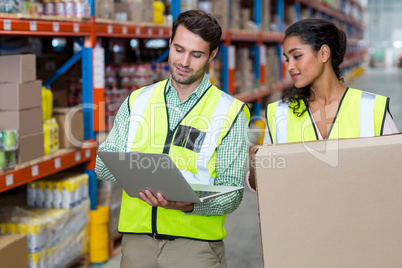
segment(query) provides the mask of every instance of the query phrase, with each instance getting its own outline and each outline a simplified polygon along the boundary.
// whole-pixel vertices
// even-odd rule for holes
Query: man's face
[[[172,82],[175,87],[175,83],[181,86],[189,86],[201,82],[208,64],[216,54],[217,50],[213,51],[209,56],[209,43],[203,40],[200,36],[193,33],[186,29],[184,26],[180,25],[177,29],[174,39],[171,41],[168,62],[173,81]]]

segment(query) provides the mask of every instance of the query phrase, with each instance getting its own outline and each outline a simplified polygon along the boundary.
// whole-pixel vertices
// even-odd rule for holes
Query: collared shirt
[[[228,135],[223,139],[221,145],[217,148],[216,165],[217,178],[215,180],[215,185],[244,186],[244,179],[247,167],[248,149],[248,122],[245,114],[243,110],[239,115]],[[180,102],[177,91],[172,85],[170,76],[165,89],[166,100],[169,116],[169,127],[172,131],[181,119],[193,107],[203,94],[211,85],[208,76],[205,74],[200,84],[184,101]],[[128,105],[128,98],[125,99],[119,110],[114,121],[114,125],[105,142],[100,145],[99,151],[126,151],[126,144],[127,144],[130,113]],[[221,215],[233,212],[240,204],[243,197],[243,191],[236,191],[204,203],[194,205],[194,210],[188,214],[201,215]],[[95,169],[96,174],[101,178],[105,180],[115,180],[113,176],[100,159],[101,158],[97,157]]]

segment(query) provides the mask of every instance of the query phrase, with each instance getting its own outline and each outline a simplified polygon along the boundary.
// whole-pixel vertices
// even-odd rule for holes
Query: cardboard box
[[[122,13],[126,13],[127,15],[127,21],[136,22],[142,22],[142,14],[143,12],[142,7],[142,3],[115,3],[115,7],[114,8],[115,14]]]
[[[24,136],[20,136],[19,139],[19,146],[18,150],[17,163],[20,164],[36,159],[40,157],[44,156],[44,135],[42,131],[38,133]]]
[[[38,80],[36,81],[28,82],[20,84],[14,83],[0,83],[0,110],[19,110],[37,107],[42,105],[42,95],[41,91],[42,85],[42,81]]]
[[[25,55],[18,55],[0,56],[0,83],[21,83],[28,82],[36,80],[36,56],[32,54],[27,54]]]
[[[55,89],[57,90],[52,89],[53,97],[53,107],[67,107],[68,105],[68,89],[64,88],[65,89]]]
[[[27,239],[25,235],[13,234],[7,235],[0,235],[0,267],[27,268],[28,266]]]
[[[18,110],[12,110],[0,111],[0,129],[5,130],[18,130],[20,136],[30,135],[30,134],[42,132],[43,128],[42,124],[43,122],[42,107],[36,107],[34,108],[27,109],[16,111]]]
[[[59,140],[60,148],[65,148],[80,147],[84,139],[83,128],[83,113],[81,109],[69,108],[64,107],[60,108],[53,108],[53,114],[59,126]]]
[[[111,0],[97,0],[95,3],[95,16],[98,18],[104,19],[108,19],[113,20],[114,18],[114,2]]]
[[[264,146],[257,152],[257,178],[259,211],[264,267],[402,267],[402,176],[400,170],[402,155],[402,134],[381,137],[322,141]]]

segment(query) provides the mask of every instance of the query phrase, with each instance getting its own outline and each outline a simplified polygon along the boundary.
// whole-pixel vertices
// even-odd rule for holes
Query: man
[[[247,160],[249,111],[246,105],[211,85],[205,72],[208,65],[217,53],[222,31],[218,23],[211,15],[199,10],[190,10],[179,15],[173,24],[168,63],[171,74],[169,79],[133,92],[121,106],[115,120],[114,126],[105,142],[100,146],[99,151],[132,151],[169,154],[180,170],[191,175],[185,177],[190,183],[243,186]],[[132,198],[123,192],[119,224],[119,232],[123,233],[121,267],[210,267],[227,267],[223,239],[226,235],[224,224],[226,214],[233,212],[239,205],[243,196],[243,191],[237,191],[201,204],[168,201],[158,192],[155,197],[150,191],[139,193],[142,199]],[[95,170],[99,177],[108,180],[115,180],[98,157]]]

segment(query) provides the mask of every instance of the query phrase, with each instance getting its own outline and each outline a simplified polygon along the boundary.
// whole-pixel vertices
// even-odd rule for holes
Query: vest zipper
[[[165,142],[165,145],[163,151],[164,154],[169,154],[170,149],[170,145],[171,145],[174,134],[174,131],[171,131],[169,128]]]
[[[153,236],[157,235],[158,234],[157,231],[157,227],[156,223],[157,219],[157,207],[152,207],[152,222],[151,224],[152,228],[152,232]]]

